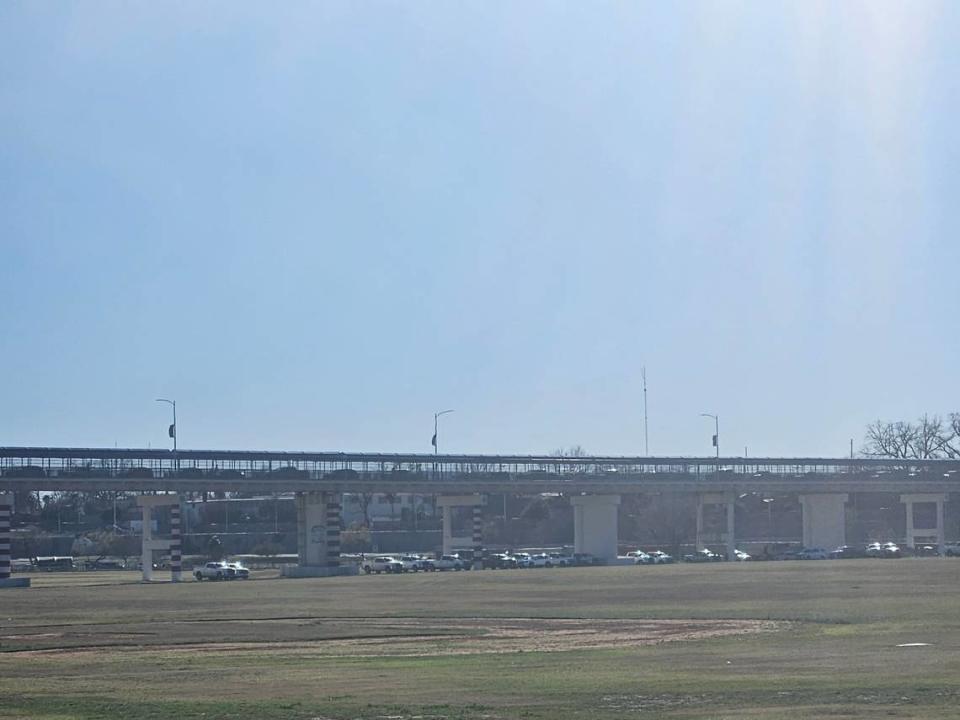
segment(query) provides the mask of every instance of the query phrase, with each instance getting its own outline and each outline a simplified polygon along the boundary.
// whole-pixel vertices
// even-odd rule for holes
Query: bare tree
[[[948,457],[960,457],[960,447],[958,441],[960,426],[960,414],[956,413],[950,415],[950,421],[946,422],[939,416],[925,414],[915,423],[901,421],[887,422],[878,420],[867,427],[864,450],[864,454],[871,457],[880,457],[910,459],[934,459]]]
[[[945,457],[956,459],[960,458],[960,413],[955,413],[950,414],[946,428],[946,436],[944,440],[942,449]]]

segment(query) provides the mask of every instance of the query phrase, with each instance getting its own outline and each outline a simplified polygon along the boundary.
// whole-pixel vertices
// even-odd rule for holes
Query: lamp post
[[[438,454],[438,420],[440,416],[454,412],[453,409],[446,410],[434,413],[434,433],[431,441],[434,448],[435,455]]]
[[[168,429],[168,434],[173,440],[173,454],[175,470],[179,471],[179,464],[177,454],[177,431],[176,408],[176,401],[163,398],[159,398],[155,401],[169,404],[172,408],[173,418],[173,422]]]
[[[707,413],[701,413],[700,416],[707,417],[714,419],[715,423],[715,431],[712,442],[716,450],[717,466],[719,471],[719,459],[720,455],[719,450],[719,424],[718,415]]]

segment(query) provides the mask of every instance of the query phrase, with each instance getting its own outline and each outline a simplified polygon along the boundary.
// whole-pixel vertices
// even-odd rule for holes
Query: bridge
[[[610,456],[570,457],[522,455],[459,455],[310,452],[29,447],[0,447],[0,490],[130,491],[143,493],[226,492],[296,492],[300,527],[300,555],[302,567],[337,566],[339,554],[339,510],[342,493],[407,493],[437,495],[444,510],[444,548],[453,547],[451,509],[458,506],[473,506],[476,520],[472,542],[478,555],[482,552],[479,515],[487,493],[539,494],[556,493],[570,497],[575,511],[575,549],[606,558],[616,553],[616,508],[622,494],[684,492],[698,495],[698,546],[701,542],[704,507],[720,506],[727,516],[725,542],[731,556],[734,548],[733,501],[739,493],[797,493],[803,508],[804,544],[831,548],[845,542],[844,506],[850,494],[862,492],[898,492],[907,506],[908,544],[916,537],[934,537],[943,545],[943,505],[950,493],[960,493],[960,460],[854,459],[850,458],[636,457]],[[937,527],[913,528],[913,505],[932,502],[936,507]]]

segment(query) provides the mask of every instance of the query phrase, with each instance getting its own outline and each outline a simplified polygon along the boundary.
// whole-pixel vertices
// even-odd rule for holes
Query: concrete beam
[[[939,552],[943,554],[945,541],[944,510],[944,504],[949,496],[945,493],[909,493],[900,496],[900,500],[906,507],[906,542],[909,548],[916,548],[916,537],[935,537]],[[915,527],[915,504],[929,504],[935,505],[933,527]]]
[[[621,500],[620,495],[575,495],[570,498],[574,511],[574,550],[578,553],[588,553],[605,560],[612,560],[617,557],[618,541],[618,507]]]
[[[725,519],[725,531],[721,534],[720,541],[724,544],[727,559],[731,561],[736,560],[735,553],[736,546],[735,537],[735,506],[736,494],[732,492],[710,492],[698,494],[696,536],[696,547],[698,551],[705,547],[704,519],[704,507],[718,505],[724,507]]]
[[[828,551],[845,544],[845,535],[846,523],[845,504],[849,496],[844,493],[818,493],[816,494],[802,494],[798,496],[802,507],[803,537],[803,546],[810,548],[819,547]]]

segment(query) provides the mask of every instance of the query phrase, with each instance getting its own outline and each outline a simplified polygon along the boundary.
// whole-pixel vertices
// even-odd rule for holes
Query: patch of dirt
[[[168,652],[199,653],[254,652],[258,653],[351,656],[423,656],[529,652],[559,652],[575,650],[632,647],[774,631],[787,625],[781,622],[748,620],[619,620],[545,619],[516,618],[498,619],[457,619],[431,620],[411,619],[372,619],[362,622],[363,637],[344,637],[303,641],[197,642],[112,646],[113,652]],[[71,655],[95,651],[101,648],[74,647],[66,649],[23,650],[26,655]]]

